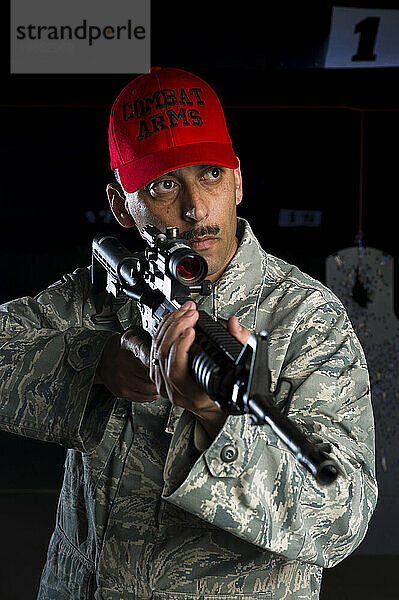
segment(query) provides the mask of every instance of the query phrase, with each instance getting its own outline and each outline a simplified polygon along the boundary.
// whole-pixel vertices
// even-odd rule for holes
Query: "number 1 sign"
[[[392,67],[399,65],[399,10],[389,9],[380,9],[333,7],[332,20],[329,42],[324,67],[331,68]]]

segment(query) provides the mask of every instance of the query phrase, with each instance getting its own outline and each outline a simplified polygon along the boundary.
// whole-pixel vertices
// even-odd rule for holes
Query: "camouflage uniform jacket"
[[[351,553],[363,538],[377,498],[374,471],[374,432],[367,367],[364,355],[341,303],[327,288],[290,265],[263,252],[246,221],[237,221],[242,238],[236,255],[201,307],[223,322],[234,313],[248,330],[268,329],[273,389],[281,375],[292,380],[295,390],[288,414],[301,428],[329,441],[344,472],[332,486],[320,486],[301,466],[268,426],[252,427],[245,416],[230,416],[214,441],[201,451],[194,442],[195,418],[190,412],[172,408],[164,398],[147,405],[114,398],[101,386],[91,388],[96,365],[110,332],[99,328],[88,269],[79,269],[34,298],[23,298],[4,305],[1,311],[1,382],[0,426],[8,431],[65,445],[68,449],[56,523],[40,585],[39,600],[201,600],[265,599],[314,600],[318,597],[323,567],[332,567]],[[138,321],[137,310],[129,300],[116,313],[123,329]],[[283,387],[277,401],[284,405]]]

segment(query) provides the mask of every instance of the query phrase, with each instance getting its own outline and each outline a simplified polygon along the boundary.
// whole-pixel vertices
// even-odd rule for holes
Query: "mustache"
[[[195,238],[209,235],[214,236],[218,235],[220,231],[220,227],[215,225],[216,226],[207,225],[209,226],[203,226],[186,231],[180,233],[180,237],[187,241],[189,241]]]

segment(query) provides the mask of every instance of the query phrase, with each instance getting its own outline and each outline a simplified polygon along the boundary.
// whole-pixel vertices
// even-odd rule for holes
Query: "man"
[[[196,303],[224,325],[244,344],[251,330],[268,329],[272,390],[276,390],[281,377],[290,379],[294,392],[288,407],[285,386],[281,386],[275,400],[304,431],[329,444],[343,472],[331,486],[320,486],[267,426],[252,427],[245,416],[226,416],[196,385],[188,373],[187,354],[195,335],[196,305],[191,301],[165,319],[150,342],[140,329],[140,317],[132,300],[114,308],[114,319],[101,320],[101,296],[91,287],[89,269],[79,269],[35,298],[23,298],[2,306],[2,393],[0,424],[8,431],[59,443],[69,447],[57,518],[39,591],[39,600],[96,600],[277,599],[317,599],[323,567],[332,567],[351,553],[363,538],[376,501],[373,424],[367,368],[364,355],[341,303],[327,288],[288,264],[263,252],[247,222],[236,217],[236,207],[242,200],[242,179],[217,96],[205,82],[184,70],[155,68],[129,83],[116,99],[111,112],[109,135],[111,164],[118,181],[106,187],[111,209],[121,225],[140,229],[149,222],[159,228],[178,227],[191,246],[207,259],[213,294]]]

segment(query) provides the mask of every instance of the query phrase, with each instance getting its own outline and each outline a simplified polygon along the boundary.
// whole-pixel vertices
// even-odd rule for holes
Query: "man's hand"
[[[165,316],[154,337],[151,350],[150,377],[155,383],[159,394],[169,398],[172,404],[188,409],[201,419],[201,423],[213,439],[223,426],[226,416],[207,394],[203,392],[193,379],[188,369],[188,354],[195,337],[194,327],[199,315],[194,302],[189,301],[178,310]],[[240,326],[237,317],[231,317],[228,322],[228,331],[242,343],[245,344],[250,334],[248,330]]]
[[[149,377],[149,364],[150,340],[145,340],[145,332],[129,329],[121,336],[117,334],[111,337],[106,344],[95,375],[94,384],[103,384],[117,397],[126,398],[134,402],[151,402],[159,397],[156,387]]]

